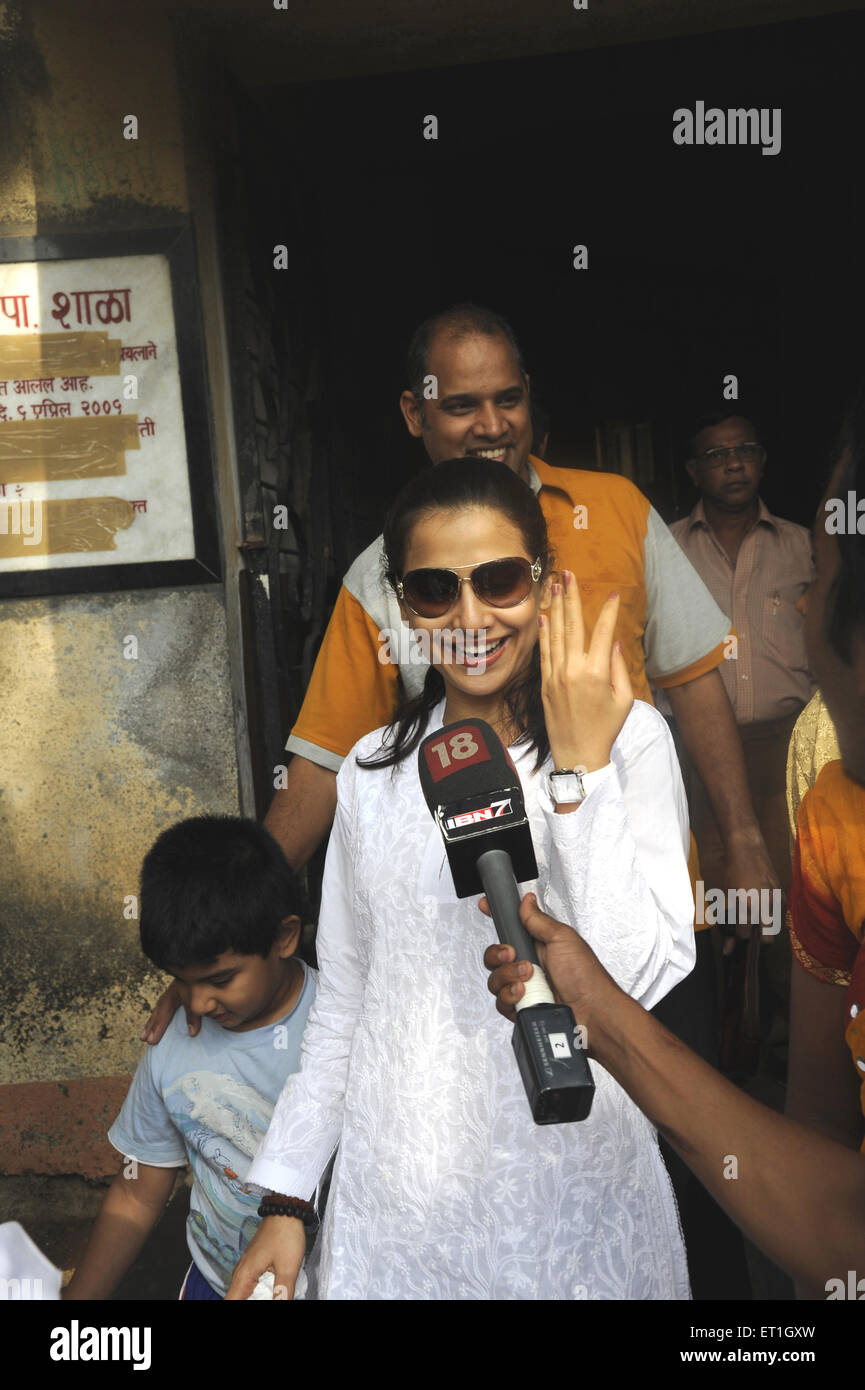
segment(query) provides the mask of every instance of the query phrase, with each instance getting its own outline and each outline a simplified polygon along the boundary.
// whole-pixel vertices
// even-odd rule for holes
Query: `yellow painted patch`
[[[9,483],[82,478],[98,476],[121,476],[126,474],[125,450],[140,449],[138,416],[134,414],[67,419],[31,420],[0,424],[0,483]]]
[[[5,533],[0,529],[0,559],[29,557],[38,554],[79,553],[116,550],[115,539],[116,532],[131,525],[135,515],[132,503],[125,499],[109,497],[49,500],[41,504],[42,534],[39,541],[10,530]],[[0,502],[0,528],[3,524],[3,510]]]
[[[121,370],[121,339],[110,339],[108,332],[96,331],[9,335],[0,335],[0,380],[60,377],[87,375],[118,375]]]

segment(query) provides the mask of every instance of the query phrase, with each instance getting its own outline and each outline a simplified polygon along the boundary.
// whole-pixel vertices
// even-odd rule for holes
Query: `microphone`
[[[576,1042],[577,1028],[571,1008],[556,1002],[536,955],[535,945],[519,917],[520,894],[516,883],[536,878],[538,871],[521,785],[514,763],[492,727],[481,719],[453,723],[423,739],[418,752],[419,777],[426,803],[442,835],[458,898],[485,893],[500,940],[514,947],[518,959],[528,960],[535,968],[518,1005],[512,1043],[535,1123],[542,1124],[562,1123],[585,1119],[592,1106],[594,1085],[585,1052]]]

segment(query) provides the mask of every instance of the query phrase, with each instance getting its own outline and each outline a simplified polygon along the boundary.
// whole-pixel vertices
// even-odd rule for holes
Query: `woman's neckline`
[[[448,697],[445,694],[430,712],[430,725],[435,721],[435,726],[442,727],[444,723],[444,715]],[[516,759],[521,758],[528,750],[528,743],[513,742],[505,746],[512,757]],[[471,716],[465,716],[465,722],[471,722]]]

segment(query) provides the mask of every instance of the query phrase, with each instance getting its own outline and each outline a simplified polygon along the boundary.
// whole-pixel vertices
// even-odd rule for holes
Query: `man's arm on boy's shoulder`
[[[287,769],[285,786],[276,791],[264,821],[264,826],[279,844],[292,868],[297,872],[305,865],[329,831],[336,808],[336,771],[295,753]]]
[[[62,1295],[65,1300],[101,1300],[110,1297],[138,1255],[172,1195],[178,1167],[157,1167],[124,1158],[124,1166],[111,1185],[99,1211],[84,1255]]]

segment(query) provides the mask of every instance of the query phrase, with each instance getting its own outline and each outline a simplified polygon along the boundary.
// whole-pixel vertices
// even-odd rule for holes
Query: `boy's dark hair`
[[[161,969],[210,962],[226,951],[265,957],[273,946],[285,917],[303,912],[299,885],[279,845],[263,827],[250,820],[226,816],[201,816],[182,821],[161,834],[144,859],[141,874],[140,913],[140,939],[143,952]]]

